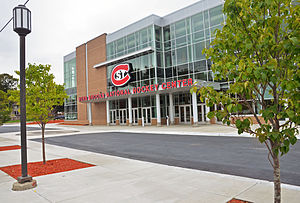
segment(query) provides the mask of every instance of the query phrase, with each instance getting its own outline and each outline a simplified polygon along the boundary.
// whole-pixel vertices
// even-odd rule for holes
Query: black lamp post
[[[21,152],[22,172],[22,176],[18,178],[18,183],[22,184],[28,182],[32,182],[32,177],[27,175],[27,151],[26,128],[26,100],[25,77],[25,36],[31,32],[31,11],[23,5],[19,5],[13,9],[13,29],[20,37],[20,108],[21,118],[20,116],[21,124]]]

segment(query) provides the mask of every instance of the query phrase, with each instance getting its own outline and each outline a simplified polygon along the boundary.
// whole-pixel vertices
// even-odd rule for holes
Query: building
[[[223,0],[203,0],[163,17],[152,15],[142,19],[111,34],[103,34],[77,47],[76,51],[64,57],[65,73],[65,87],[69,97],[65,104],[65,114],[67,120],[74,120],[78,123],[101,125],[165,125],[167,121],[171,124],[195,124],[212,122],[206,116],[210,109],[199,99],[195,93],[191,94],[189,90],[194,83],[201,85],[210,84],[216,89],[220,90],[228,87],[228,82],[214,81],[211,69],[211,61],[206,59],[202,52],[203,48],[208,47],[214,37],[214,31],[221,28],[225,18],[222,12]]]

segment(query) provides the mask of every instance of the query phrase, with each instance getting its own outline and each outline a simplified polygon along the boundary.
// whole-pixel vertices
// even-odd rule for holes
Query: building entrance
[[[198,107],[198,118],[199,122],[205,122],[206,120],[206,111],[205,104],[199,104]]]
[[[120,109],[119,112],[119,119],[120,125],[126,125],[127,113],[127,109]]]
[[[147,125],[151,125],[151,117],[152,119],[151,111],[151,107],[146,107],[148,108],[143,108],[142,111],[142,115],[144,119],[144,124]]]
[[[138,125],[138,108],[133,108],[132,111],[132,124],[134,125]]]
[[[110,123],[112,124],[116,124],[116,110],[111,110],[110,113]]]
[[[191,106],[189,105],[180,105],[179,108],[179,113],[180,123],[185,124],[190,124],[191,120]]]

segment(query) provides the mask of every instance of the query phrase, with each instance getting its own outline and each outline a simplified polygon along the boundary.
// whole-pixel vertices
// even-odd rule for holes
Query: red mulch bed
[[[237,199],[233,199],[227,202],[228,203],[253,203],[251,202]]]
[[[51,120],[47,123],[49,124],[50,123],[61,123],[65,121],[63,120]],[[25,124],[27,125],[38,124],[38,122],[34,121],[35,122],[29,122]]]
[[[54,160],[48,160],[44,166],[43,162],[38,162],[28,163],[28,175],[34,177],[51,174],[57,173],[74,170],[84,168],[95,166],[95,165],[85,163],[70,159],[66,158],[62,159],[58,159]],[[0,167],[0,171],[1,170],[9,175],[14,178],[17,179],[17,177],[21,176],[21,165],[19,164],[20,165],[15,165],[3,167]]]
[[[14,145],[12,146],[6,146],[0,147],[0,151],[4,151],[11,150],[21,149],[22,148],[18,145]]]

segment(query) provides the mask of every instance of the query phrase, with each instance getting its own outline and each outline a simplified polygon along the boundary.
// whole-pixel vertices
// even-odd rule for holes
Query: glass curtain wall
[[[171,24],[163,28],[164,46],[165,70],[165,77],[166,81],[179,80],[189,78],[208,81],[212,81],[213,79],[211,69],[211,61],[206,59],[202,52],[203,49],[209,47],[214,37],[214,31],[217,29],[221,29],[224,18],[222,11],[222,5],[205,11]]]
[[[138,51],[144,48],[151,47],[155,47],[153,38],[154,38],[154,30],[153,25],[145,28],[141,30],[126,36],[122,38],[107,44],[107,61],[133,52]],[[131,63],[133,67],[132,74],[132,79],[129,85],[129,88],[137,87],[147,85],[155,84],[155,68],[156,66],[155,53],[152,53],[141,56],[135,58],[130,60],[124,61],[124,63]],[[112,65],[107,67],[107,75],[108,87],[107,92],[125,89],[119,87],[117,88],[112,85],[110,77],[112,69],[116,65]]]
[[[64,62],[64,88],[68,95],[68,97],[66,100],[65,98],[64,107],[65,120],[76,120],[77,118],[77,90],[76,71],[76,58],[72,59],[72,60]]]

